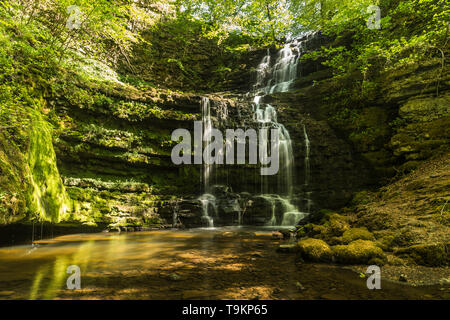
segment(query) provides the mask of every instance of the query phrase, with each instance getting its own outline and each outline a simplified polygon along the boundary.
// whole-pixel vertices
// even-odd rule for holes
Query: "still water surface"
[[[412,287],[396,283],[383,282],[383,290],[367,290],[365,281],[356,273],[338,266],[299,263],[294,254],[280,253],[275,250],[282,241],[273,239],[271,229],[223,228],[215,229],[169,230],[118,234],[114,233],[82,234],[68,235],[49,240],[38,241],[38,246],[33,248],[29,245],[0,248],[0,299],[374,299],[394,298],[399,299],[417,299],[428,298],[449,299],[448,292],[436,287]],[[69,276],[66,269],[71,265],[78,265],[81,271],[81,290],[68,290],[66,283]]]

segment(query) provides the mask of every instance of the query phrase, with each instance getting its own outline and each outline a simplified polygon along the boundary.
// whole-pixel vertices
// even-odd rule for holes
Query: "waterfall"
[[[304,160],[305,170],[305,186],[308,186],[309,182],[310,174],[310,161],[309,157],[310,153],[310,142],[306,131],[306,127],[303,123],[303,127],[305,146],[305,156]]]
[[[275,203],[276,202],[272,202],[272,214],[271,219],[268,224],[270,226],[276,226],[277,222],[276,221],[275,208],[276,210]]]
[[[278,123],[276,110],[272,105],[261,103],[265,95],[280,92],[287,92],[297,77],[297,67],[301,52],[301,47],[302,43],[295,40],[285,44],[283,48],[278,52],[276,60],[271,68],[271,58],[269,50],[257,68],[256,82],[253,87],[254,118],[261,126],[266,127],[271,126],[279,129],[279,158],[280,168],[277,179],[277,193],[285,197],[281,199],[283,206],[283,219],[281,223],[284,226],[293,226],[306,215],[300,211],[291,203],[293,192],[294,162],[294,158],[291,139],[288,131],[283,124]],[[309,141],[306,134],[306,128],[304,127],[306,149],[305,162],[308,161],[307,170],[309,176]],[[261,179],[261,194],[267,193],[269,189],[267,176]],[[272,201],[272,217],[268,224],[272,226],[276,225],[275,209],[275,205]],[[307,179],[305,183],[309,183]]]
[[[178,223],[178,215],[179,209],[178,200],[174,200],[172,203],[173,212],[172,223],[172,227],[176,227]]]
[[[310,175],[311,177],[310,170],[310,141],[307,134],[306,127],[303,123],[304,140],[305,148],[304,164],[305,168],[305,173],[304,184],[307,188],[310,182]],[[311,206],[312,205],[311,194],[313,192],[307,191],[305,192],[306,206],[306,211],[309,215],[310,212]]]
[[[309,196],[311,192],[307,193],[307,213],[301,212],[292,204],[294,180],[294,156],[290,134],[283,124],[278,122],[277,108],[269,104],[263,103],[264,97],[269,94],[289,91],[297,76],[297,67],[301,52],[302,42],[295,40],[286,44],[280,49],[273,64],[269,49],[257,68],[256,81],[253,85],[252,90],[245,95],[245,99],[251,99],[253,108],[253,119],[259,128],[277,128],[279,137],[279,170],[276,177],[260,176],[260,195],[268,198],[272,206],[272,215],[268,224],[272,226],[280,225],[287,226],[293,226],[309,212],[311,203]],[[216,198],[211,190],[211,177],[218,174],[214,164],[208,164],[203,161],[202,174],[204,194],[198,198],[202,205],[202,218],[208,227],[214,227],[214,221],[210,215],[211,211],[217,214]],[[211,103],[208,97],[202,97],[201,106],[203,129],[203,144],[208,145],[211,141],[212,122],[211,117]],[[309,163],[310,145],[305,126],[303,125],[305,149],[305,187],[309,184],[310,167]],[[222,122],[228,118],[228,112],[226,106],[218,103],[217,108],[217,119]],[[282,215],[282,221],[277,221],[276,210],[276,202],[281,203]],[[262,135],[260,143],[267,147],[270,141],[268,135]],[[238,224],[242,225],[242,212],[238,210]],[[276,190],[272,190],[271,186],[276,186]],[[276,192],[277,196],[269,194]],[[215,183],[218,180],[216,176]]]
[[[241,208],[238,212],[238,226],[242,226],[242,219],[243,217],[242,218],[243,213]]]
[[[214,227],[214,223],[213,218],[209,215],[210,209],[212,209],[215,216],[217,213],[216,200],[215,196],[214,196],[210,194],[206,193],[204,194],[197,199],[201,201],[202,207],[202,216],[201,218],[204,222],[208,228],[210,228]]]
[[[286,199],[280,198],[281,201],[284,209],[283,218],[281,225],[284,226],[294,226],[299,221],[307,215],[307,213],[302,212],[298,211],[296,207],[288,200],[290,199]]]
[[[279,51],[277,59],[273,68],[272,74],[274,85],[269,89],[269,93],[285,92],[289,90],[291,85],[295,80],[297,75],[297,70],[298,60],[300,56],[300,51],[299,44],[296,39],[293,42],[285,44],[285,46]],[[269,79],[269,85],[272,83]]]
[[[288,91],[295,80],[297,76],[297,66],[300,55],[300,50],[301,42],[295,41],[288,43],[278,52],[276,61],[273,67],[270,66],[271,58],[269,49],[257,68],[257,77],[255,85],[253,86],[254,119],[264,127],[272,126],[279,129],[279,150],[280,172],[278,173],[277,192],[291,198],[293,190],[293,174],[294,159],[292,147],[292,142],[288,131],[282,124],[278,123],[276,110],[271,104],[261,104],[261,100],[268,94]],[[262,182],[261,193],[268,192],[267,179],[263,178]]]
[[[206,192],[197,199],[201,201],[202,207],[202,219],[208,228],[214,227],[214,223],[213,219],[209,214],[210,208],[211,206],[216,213],[216,198],[212,195],[208,193],[210,190],[210,180],[213,169],[214,164],[209,164],[203,161],[202,172],[204,192]],[[210,99],[206,97],[202,97],[201,102],[202,119],[203,129],[203,134],[202,139],[204,145],[208,145],[211,141],[212,125],[210,108],[211,106]]]
[[[203,140],[205,145],[210,144],[211,140],[212,124],[210,110],[210,100],[206,97],[202,97],[201,102],[202,115],[203,131]],[[203,178],[204,192],[208,192],[210,188],[210,178],[213,167],[213,164],[208,164],[203,161]]]

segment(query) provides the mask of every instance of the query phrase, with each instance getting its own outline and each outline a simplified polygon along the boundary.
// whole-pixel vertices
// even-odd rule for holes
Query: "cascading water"
[[[279,159],[280,167],[277,182],[277,193],[284,196],[281,200],[283,203],[283,219],[281,225],[288,226],[294,225],[305,216],[305,213],[299,212],[295,206],[291,204],[291,200],[293,191],[293,179],[294,159],[292,147],[292,142],[288,131],[282,124],[278,123],[276,110],[272,105],[261,103],[265,95],[280,92],[287,92],[297,77],[297,71],[298,59],[300,58],[302,42],[295,40],[287,44],[279,51],[275,63],[271,68],[271,58],[269,50],[257,68],[257,78],[252,92],[254,107],[254,119],[259,122],[261,127],[274,127],[279,129]],[[307,171],[309,176],[309,141],[306,134],[306,129],[304,126],[306,149],[305,166],[308,161]],[[264,194],[269,190],[267,178],[261,178],[261,193]],[[269,225],[275,225],[276,221],[275,214],[275,201],[273,197],[269,197],[272,202],[273,213]],[[305,178],[306,184],[309,178]]]
[[[174,200],[173,202],[172,200],[172,208],[173,212],[172,223],[172,227],[176,227],[178,223],[178,217],[179,209],[178,200]]]
[[[213,219],[209,214],[209,213],[212,208],[214,214],[218,213],[217,212],[216,204],[216,200],[215,196],[206,193],[199,197],[198,200],[200,200],[202,205],[202,219],[207,227],[210,228],[214,227],[214,223]]]
[[[307,134],[306,127],[303,123],[304,140],[305,146],[305,155],[304,159],[305,173],[305,183],[304,181],[305,188],[307,188],[309,184],[310,180],[310,141]],[[311,192],[307,190],[306,195],[306,211],[309,215],[311,207],[312,203],[311,196]]]
[[[304,160],[305,172],[305,186],[308,186],[309,182],[310,174],[310,161],[309,157],[310,153],[310,142],[306,131],[306,127],[307,126],[303,125],[303,129],[305,142],[305,156]]]
[[[212,123],[211,119],[210,106],[210,99],[206,97],[202,97],[201,104],[202,113],[203,135],[203,141],[207,146],[211,141]],[[208,192],[210,188],[210,179],[211,173],[213,169],[213,164],[209,164],[203,161],[203,178],[204,192]]]
[[[268,224],[270,226],[276,226],[277,224],[275,211],[276,209],[275,202],[272,201],[272,214],[271,219]]]
[[[205,223],[207,227],[211,228],[214,227],[214,222],[213,218],[209,216],[210,206],[216,211],[216,198],[212,195],[208,193],[210,190],[210,180],[211,174],[213,170],[213,164],[209,164],[204,161],[202,169],[203,173],[202,175],[203,179],[204,194],[197,199],[201,201],[202,207],[202,219]],[[210,106],[211,106],[210,99],[206,97],[202,97],[201,104],[202,114],[203,134],[202,138],[205,144],[209,144],[211,141],[212,123],[211,119]]]
[[[279,171],[276,178],[276,190],[273,184],[274,180],[266,176],[261,176],[260,194],[272,205],[272,215],[268,225],[273,226],[279,225],[286,226],[293,226],[300,220],[309,213],[311,204],[310,192],[305,192],[307,203],[306,212],[301,212],[291,203],[293,194],[294,158],[291,138],[287,129],[278,121],[276,108],[269,104],[263,103],[264,97],[269,94],[289,91],[297,76],[297,67],[302,48],[302,42],[295,40],[288,43],[278,52],[276,59],[272,66],[270,51],[269,50],[257,68],[257,76],[252,92],[247,93],[245,97],[252,97],[253,107],[253,118],[260,128],[278,128],[279,142]],[[218,173],[214,164],[203,163],[202,174],[204,194],[198,198],[202,205],[202,218],[208,227],[214,227],[214,222],[210,214],[218,215],[216,199],[211,190],[211,178]],[[211,141],[212,124],[211,117],[211,103],[208,97],[203,97],[201,101],[203,132],[203,143],[207,146]],[[309,161],[310,145],[305,126],[303,125],[305,149],[305,186],[309,185],[310,167]],[[225,106],[221,106],[219,102],[216,110],[218,120],[223,120],[229,115]],[[270,143],[268,136],[262,135],[262,144],[266,146]],[[238,225],[242,224],[242,212],[239,207],[238,214]],[[282,210],[282,216],[280,220],[279,210]],[[277,222],[277,212],[279,217]],[[214,181],[217,182],[217,176]],[[269,194],[275,192],[276,194]]]

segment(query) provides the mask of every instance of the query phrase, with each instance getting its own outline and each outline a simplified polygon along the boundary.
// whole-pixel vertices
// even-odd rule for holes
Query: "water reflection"
[[[82,288],[102,286],[113,287],[115,283],[108,283],[110,278],[119,277],[139,273],[151,274],[151,269],[169,270],[171,266],[194,268],[196,263],[189,263],[189,260],[198,262],[206,258],[188,250],[193,248],[206,253],[213,253],[212,240],[214,230],[203,230],[180,232],[171,230],[164,231],[122,234],[86,234],[65,236],[50,240],[39,241],[38,246],[30,250],[30,246],[20,246],[5,248],[0,248],[0,292],[14,292],[12,297],[16,298],[37,299],[56,299],[61,291],[66,291],[66,280],[71,275],[66,272],[69,265],[76,265],[80,267]],[[28,294],[23,296],[24,283],[30,282]],[[209,282],[206,278],[205,285]]]
[[[275,250],[282,241],[273,238],[271,228],[253,230],[245,227],[186,230],[172,230],[123,234],[82,234],[65,236],[39,242],[39,246],[32,251],[29,246],[17,246],[0,249],[0,299],[209,299],[315,299],[330,291],[330,283],[342,294],[341,298],[369,299],[375,296],[394,298],[408,297],[418,299],[427,290],[434,294],[431,289],[408,288],[404,286],[383,284],[383,290],[371,292],[357,274],[336,266],[297,264],[294,255],[279,253]],[[68,278],[67,267],[75,264],[81,269],[81,290],[68,290],[66,284]],[[298,281],[310,289],[299,292],[294,283]],[[447,293],[439,290],[440,296]]]

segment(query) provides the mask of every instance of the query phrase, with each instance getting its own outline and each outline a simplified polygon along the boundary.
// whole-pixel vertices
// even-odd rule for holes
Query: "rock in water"
[[[277,252],[287,253],[291,253],[296,251],[296,245],[294,244],[282,244],[284,245],[280,245],[277,249]]]
[[[169,279],[173,281],[177,281],[181,279],[181,276],[175,273],[173,273],[169,275]]]
[[[298,290],[301,291],[306,290],[306,289],[301,283],[297,281],[295,285]]]

